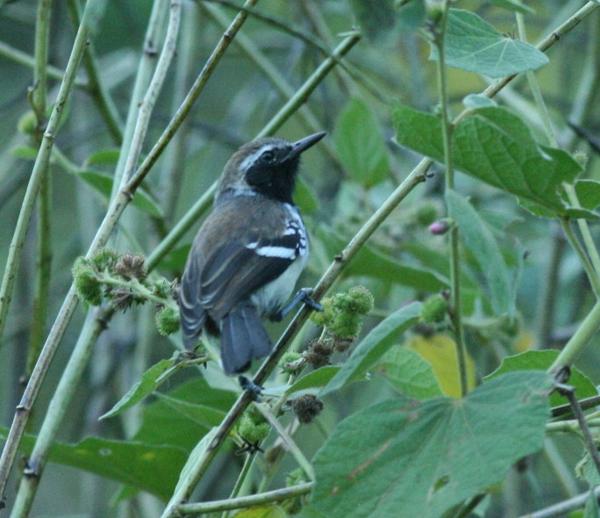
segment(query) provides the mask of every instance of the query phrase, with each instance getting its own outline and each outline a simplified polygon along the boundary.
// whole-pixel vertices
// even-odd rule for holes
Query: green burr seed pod
[[[374,298],[370,291],[366,287],[359,285],[350,289],[348,293],[352,300],[352,306],[355,311],[360,314],[364,315],[369,313],[373,309],[374,305]]]
[[[91,259],[92,264],[100,271],[105,270],[112,270],[115,265],[119,259],[119,254],[115,251],[111,249],[107,248],[103,248],[96,252]]]
[[[238,426],[238,433],[243,439],[249,443],[254,444],[261,442],[266,438],[270,430],[269,424],[265,422],[261,422],[257,423],[253,417],[249,413],[245,413],[240,420]]]
[[[444,320],[448,309],[448,302],[441,294],[437,294],[430,297],[424,301],[421,311],[421,321],[427,323],[438,323]]]
[[[31,109],[21,115],[18,121],[17,126],[18,131],[22,134],[27,135],[34,135],[37,129],[38,124],[36,115]]]
[[[155,314],[155,324],[159,333],[164,336],[167,336],[177,331],[180,326],[180,319],[178,311],[174,308],[169,306],[165,306]]]
[[[72,274],[74,278],[75,287],[79,298],[88,303],[95,306],[102,304],[102,285],[98,280],[93,267],[90,263],[90,261],[83,257],[79,257],[75,262],[72,269]]]

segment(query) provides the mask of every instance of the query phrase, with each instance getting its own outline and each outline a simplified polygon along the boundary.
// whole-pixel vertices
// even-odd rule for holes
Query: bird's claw
[[[246,376],[240,375],[238,379],[240,386],[243,390],[249,393],[253,401],[259,401],[263,391],[265,388],[255,383],[250,379]]]

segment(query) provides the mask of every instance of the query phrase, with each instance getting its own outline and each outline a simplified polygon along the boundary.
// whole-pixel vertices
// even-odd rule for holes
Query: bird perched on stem
[[[271,351],[272,343],[261,322],[262,316],[278,321],[300,300],[318,309],[319,305],[311,301],[308,290],[301,290],[291,303],[285,306],[306,263],[309,251],[308,238],[301,216],[292,199],[301,154],[322,139],[326,133],[317,133],[294,142],[278,138],[265,138],[245,144],[227,161],[218,186],[214,207],[197,234],[188,257],[179,292],[179,303],[184,344],[190,349],[196,345],[203,330],[221,337],[221,355],[223,367],[227,374],[241,373],[249,367],[253,359],[265,356]]]

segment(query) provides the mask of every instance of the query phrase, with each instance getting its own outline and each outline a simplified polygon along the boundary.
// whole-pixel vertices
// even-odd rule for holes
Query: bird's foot
[[[289,303],[271,317],[271,320],[280,321],[288,315],[298,304],[302,303],[304,304],[313,310],[319,312],[323,311],[323,306],[312,298],[313,288],[301,288],[294,296]]]
[[[250,379],[245,376],[241,375],[238,378],[239,383],[242,390],[246,391],[250,394],[252,401],[259,401],[261,395],[263,391],[263,387],[255,383]]]

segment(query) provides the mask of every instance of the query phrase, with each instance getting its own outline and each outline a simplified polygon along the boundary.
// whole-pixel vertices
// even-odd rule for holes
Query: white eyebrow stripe
[[[242,161],[239,168],[245,172],[251,167],[251,165],[265,152],[273,149],[277,146],[274,144],[265,144],[253,153],[247,157]]]

